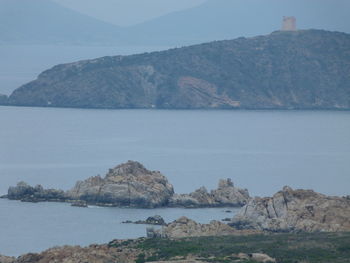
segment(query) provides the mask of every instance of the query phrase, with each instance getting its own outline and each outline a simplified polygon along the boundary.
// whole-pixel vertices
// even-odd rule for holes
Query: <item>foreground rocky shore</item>
[[[148,170],[140,163],[133,161],[129,161],[109,170],[105,177],[97,176],[89,178],[83,181],[78,181],[73,189],[66,191],[51,189],[45,189],[40,185],[33,187],[23,182],[18,183],[17,186],[8,188],[8,194],[2,197],[12,200],[18,200],[32,202],[48,201],[67,202],[71,202],[80,206],[87,204],[106,206],[133,207],[149,208],[160,207],[222,207],[227,206],[236,207],[240,207],[246,204],[250,199],[249,192],[245,189],[236,188],[230,179],[220,180],[218,188],[209,192],[204,186],[190,194],[175,194],[173,187],[169,182],[167,178],[158,171],[152,171]]]
[[[201,237],[189,237],[178,239],[156,238],[143,238],[132,240],[113,240],[107,244],[91,245],[87,247],[71,246],[55,247],[40,253],[28,253],[17,258],[0,256],[0,263],[99,263],[140,263],[147,262],[170,263],[191,263],[210,262],[214,263],[233,262],[251,263],[256,262],[305,263],[340,263],[349,262],[350,254],[349,244],[350,240],[350,233],[301,233],[297,234],[285,233],[266,234],[213,236]]]
[[[271,197],[263,198],[258,197],[250,200],[247,205],[241,208],[232,221],[230,225],[240,229],[251,229],[282,232],[301,231],[312,232],[316,231],[329,232],[350,231],[350,197],[336,197],[328,196],[309,190],[294,190],[287,186]]]
[[[345,262],[350,256],[350,197],[327,196],[310,190],[295,190],[287,186],[272,196],[263,198],[258,197],[250,198],[247,190],[235,187],[230,179],[220,180],[218,188],[209,192],[203,187],[189,194],[175,194],[173,187],[159,171],[150,171],[138,162],[129,161],[110,170],[105,177],[96,176],[76,183],[75,187],[68,191],[45,189],[39,185],[34,187],[22,182],[8,189],[8,194],[2,198],[33,202],[48,201],[71,202],[79,206],[91,204],[114,206],[143,207],[198,207],[241,206],[239,211],[227,224],[217,221],[212,221],[208,224],[200,224],[186,217],[182,217],[168,224],[159,216],[133,223],[141,223],[161,225],[157,228],[148,227],[146,231],[148,237],[135,240],[115,240],[107,244],[90,246],[85,248],[68,246],[53,248],[38,254],[28,253],[17,258],[0,256],[0,263],[53,263],[60,262],[71,263],[94,262],[101,263],[120,262],[124,263],[135,262],[176,262],[180,263],[213,262],[290,262]]]

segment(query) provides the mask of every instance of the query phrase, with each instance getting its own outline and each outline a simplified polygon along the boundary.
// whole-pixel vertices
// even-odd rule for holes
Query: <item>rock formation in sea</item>
[[[188,237],[211,236],[239,235],[245,235],[262,233],[258,230],[238,230],[222,222],[213,220],[208,224],[201,224],[194,221],[188,218],[183,216],[176,220],[159,230],[155,230],[158,235],[165,238],[181,238]]]
[[[61,190],[49,189],[45,189],[40,185],[33,187],[23,182],[18,183],[16,187],[9,187],[7,195],[2,197],[14,200],[18,200],[31,202],[48,201],[71,202],[76,206],[84,206],[91,204],[105,206],[134,207],[145,207],[149,208],[160,207],[206,207],[229,206],[242,206],[247,203],[250,198],[247,189],[243,190],[235,187],[230,179],[220,180],[218,189],[209,192],[203,187],[193,193],[179,195],[174,193],[173,187],[169,182],[165,176],[158,171],[151,171],[146,169],[140,162],[129,161],[109,170],[105,177],[97,176],[91,177],[83,181],[78,181],[73,189],[65,192]]]
[[[49,189],[45,189],[40,185],[33,187],[24,182],[20,182],[14,187],[9,187],[7,196],[6,197],[11,200],[18,200],[30,202],[49,201],[63,201],[67,198],[64,191],[63,190]]]
[[[166,225],[166,223],[164,219],[160,216],[158,215],[154,215],[156,216],[151,216],[149,217],[145,220],[140,220],[134,221],[128,220],[121,223],[139,224],[157,225]]]
[[[86,180],[77,182],[74,188],[66,193],[69,199],[78,200],[83,200],[89,203],[98,204],[110,204],[116,206],[143,207],[156,207],[167,206],[169,198],[174,194],[173,186],[168,182],[167,178],[158,171],[149,171],[140,163],[132,161],[127,161],[129,162],[117,166],[109,171],[105,177],[103,178],[99,176],[91,177]]]
[[[294,190],[286,185],[283,190],[278,192],[272,197],[251,199],[248,204],[241,208],[230,224],[239,229],[254,229],[272,231],[308,231],[306,232],[321,231],[333,232],[342,231],[350,231],[350,200],[345,197],[336,197],[328,196],[309,190]]]
[[[169,204],[170,206],[191,207],[214,207],[235,206],[240,207],[244,205],[248,202],[250,198],[249,193],[247,189],[242,189],[235,187],[231,179],[221,179],[219,182],[218,188],[209,192],[205,187],[202,187],[193,192],[189,194],[174,194],[170,200]]]

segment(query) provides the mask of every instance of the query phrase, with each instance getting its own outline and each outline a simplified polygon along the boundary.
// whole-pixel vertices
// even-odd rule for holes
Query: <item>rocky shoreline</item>
[[[336,197],[328,196],[309,190],[294,190],[287,186],[271,197],[259,198],[261,197],[250,198],[248,190],[235,187],[231,179],[220,180],[217,189],[209,191],[203,187],[189,194],[176,194],[168,179],[158,171],[147,170],[142,164],[134,161],[129,161],[109,170],[105,177],[95,176],[82,181],[78,181],[72,189],[67,191],[52,189],[45,189],[39,185],[33,187],[23,182],[19,182],[16,186],[8,188],[8,195],[1,197],[13,200],[19,200],[27,202],[40,202],[44,201],[63,202],[69,202],[76,206],[85,207],[89,205],[148,208],[163,207],[187,207],[191,208],[214,207],[242,207],[233,218],[226,218],[228,225],[238,230],[243,230],[277,232],[296,232],[300,231],[309,232],[335,232],[350,231],[350,197]],[[147,220],[136,222],[147,224]],[[167,236],[174,236],[168,232]],[[160,223],[165,226],[165,221]],[[184,231],[188,233],[192,231]]]
[[[148,170],[140,163],[133,161],[129,161],[109,170],[105,177],[97,176],[91,177],[83,181],[78,181],[74,187],[68,191],[53,189],[44,189],[41,185],[31,186],[24,182],[20,182],[15,186],[9,187],[8,194],[1,197],[13,200],[20,200],[26,202],[41,202],[45,201],[62,202],[69,202],[75,204],[106,206],[125,207],[153,208],[158,207],[183,207],[190,208],[213,207],[241,207],[250,201],[248,190],[235,187],[231,179],[220,180],[218,188],[209,192],[204,186],[189,194],[176,194],[168,179],[158,171],[152,171]]]
[[[301,190],[303,189],[294,190],[286,185],[282,190],[278,192],[271,197],[262,198],[258,197],[252,199],[243,207],[238,212],[229,224],[239,229],[252,229],[276,232],[299,232],[297,231],[314,232],[318,231],[325,232],[333,232],[350,231],[350,199],[347,197],[340,197],[328,196],[309,190]]]
[[[67,263],[109,263],[113,262],[130,263],[142,263],[146,262],[159,263],[193,263],[216,262],[240,262],[244,263],[253,262],[273,262],[288,263],[292,262],[329,263],[340,263],[347,262],[350,257],[350,252],[347,248],[350,240],[350,233],[301,233],[297,234],[291,233],[273,233],[255,234],[240,236],[241,235],[196,236],[177,239],[169,238],[143,238],[127,240],[113,240],[106,244],[94,244],[86,247],[74,246],[64,246],[51,248],[40,253],[29,253],[16,257],[0,256],[0,263],[56,263],[60,262]],[[180,219],[173,223],[177,225],[182,221],[201,229],[212,229],[215,224],[199,225],[192,222],[187,222],[187,219]]]

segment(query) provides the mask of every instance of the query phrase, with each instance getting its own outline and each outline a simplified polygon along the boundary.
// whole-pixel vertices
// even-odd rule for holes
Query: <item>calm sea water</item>
[[[203,185],[210,189],[215,188],[220,178],[231,178],[237,186],[249,189],[251,195],[271,195],[286,185],[296,188],[310,188],[329,195],[349,195],[350,177],[350,112],[313,111],[194,111],[130,110],[91,110],[40,108],[0,107],[0,194],[5,194],[8,187],[22,180],[32,184],[41,184],[46,187],[69,189],[79,180],[98,174],[104,175],[108,169],[128,160],[138,160],[151,170],[160,170],[174,186],[176,192],[183,193],[190,192]],[[155,210],[104,208],[93,207],[85,209],[58,203],[44,203],[34,204],[0,200],[0,254],[16,255],[30,251],[39,251],[55,245],[68,244],[85,244],[105,242],[115,238],[137,237],[145,234],[145,226],[119,224],[124,220],[134,220],[145,219],[148,215],[161,214],[168,222],[184,214],[203,223],[233,215],[219,209],[161,209]]]

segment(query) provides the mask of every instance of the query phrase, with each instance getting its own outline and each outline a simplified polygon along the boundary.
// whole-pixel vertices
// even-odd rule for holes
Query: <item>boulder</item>
[[[193,192],[189,194],[177,194],[173,195],[169,202],[170,206],[191,207],[218,207],[223,206],[240,207],[244,205],[249,201],[250,197],[247,189],[242,189],[235,187],[231,179],[220,179],[217,189],[210,192],[208,192],[206,188],[202,187]]]
[[[166,206],[170,198],[174,193],[173,186],[168,182],[167,178],[158,171],[149,171],[140,163],[133,161],[127,161],[129,162],[117,166],[109,171],[104,178],[97,176],[89,178],[86,180],[77,182],[74,188],[66,193],[70,199],[77,200],[83,200],[89,203],[97,204],[101,205],[106,204],[117,206],[140,207],[146,207],[150,208],[155,207]]]
[[[294,190],[286,185],[283,190],[276,193],[273,197],[261,198],[258,197],[251,200],[237,213],[230,224],[239,229],[255,229],[281,232],[288,231],[305,231],[309,232],[320,231],[334,232],[341,231],[350,231],[350,200],[343,197],[334,197],[328,196],[309,190]]]

